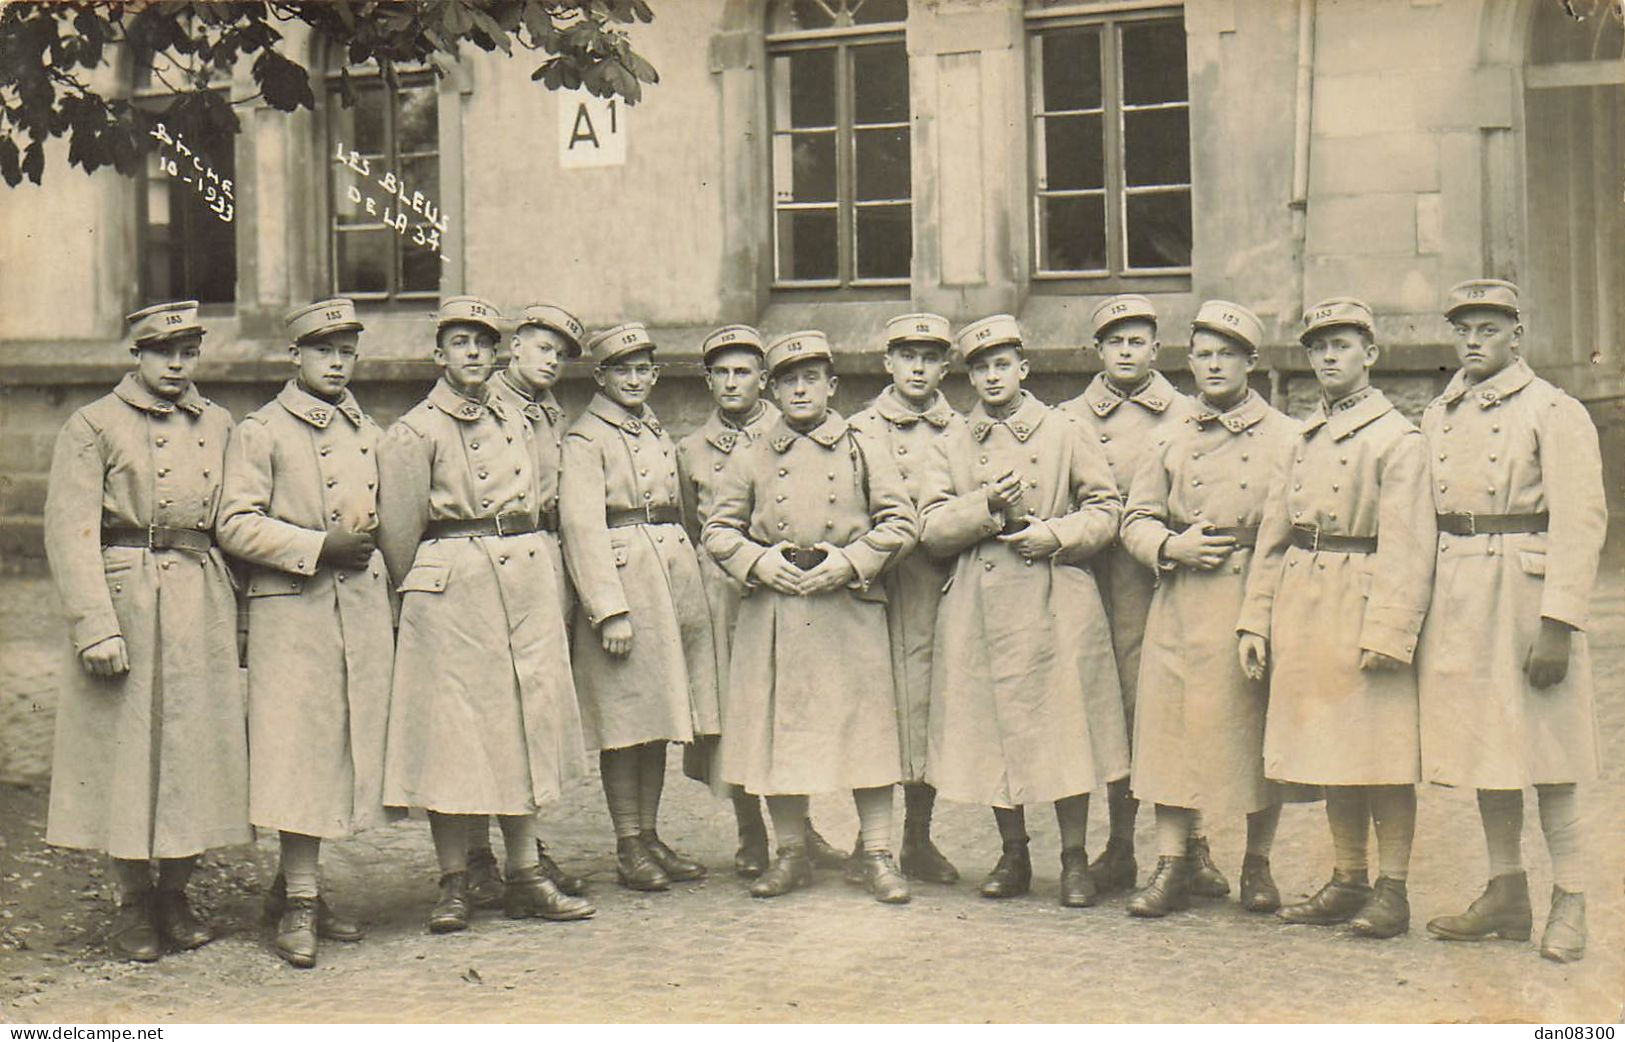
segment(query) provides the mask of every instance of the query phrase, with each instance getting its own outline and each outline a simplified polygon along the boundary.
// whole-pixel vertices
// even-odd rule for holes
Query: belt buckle
[[[156,524],[149,524],[146,528],[147,539],[146,548],[150,551],[155,551],[167,548],[159,544],[157,534],[160,527]]]
[[[1475,536],[1478,534],[1476,530],[1476,514],[1472,512],[1461,512],[1458,516],[1465,518],[1467,530],[1465,534],[1469,536]]]
[[[499,513],[493,517],[493,521],[497,536],[502,537],[510,534],[504,530],[503,514]]]
[[[646,500],[643,506],[643,510],[645,515],[646,523],[652,525],[656,523],[654,512],[656,505],[650,500]]]
[[[1321,527],[1318,523],[1307,527],[1311,530],[1311,541],[1309,551],[1313,553],[1320,551]]]

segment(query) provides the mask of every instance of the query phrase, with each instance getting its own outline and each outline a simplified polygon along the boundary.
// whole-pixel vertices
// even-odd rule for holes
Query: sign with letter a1
[[[619,98],[600,98],[579,89],[573,92],[561,91],[557,93],[559,120],[559,155],[561,168],[581,168],[625,165],[626,157],[626,108]]]

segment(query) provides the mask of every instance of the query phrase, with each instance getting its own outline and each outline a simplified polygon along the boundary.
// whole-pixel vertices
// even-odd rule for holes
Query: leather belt
[[[1549,513],[1493,514],[1477,514],[1468,512],[1437,513],[1436,518],[1438,530],[1443,533],[1465,536],[1492,534],[1529,534],[1547,532],[1549,527]]]
[[[206,555],[215,545],[213,533],[205,529],[190,529],[156,525],[150,525],[145,527],[111,525],[101,528],[101,542],[103,546],[137,547],[152,550],[174,549]]]
[[[1245,525],[1241,526],[1211,526],[1204,531],[1212,536],[1232,538],[1238,548],[1251,548],[1256,546],[1259,526],[1255,525]],[[1168,528],[1182,532],[1194,522],[1182,521],[1175,519],[1169,521]]]
[[[560,528],[559,510],[556,503],[543,509],[540,514],[538,521],[539,530],[551,533],[558,533]]]
[[[531,533],[541,529],[536,519],[526,512],[510,512],[491,517],[471,519],[454,519],[431,521],[425,526],[421,539],[425,541],[432,539],[489,536],[511,536]]]
[[[1378,547],[1377,537],[1352,536],[1324,533],[1318,525],[1293,524],[1291,534],[1291,541],[1294,546],[1314,552],[1318,551],[1352,553],[1374,553]]]
[[[649,524],[681,524],[682,520],[680,509],[675,504],[659,504],[639,508],[606,511],[606,527],[613,528]]]
[[[821,548],[811,547],[788,546],[781,548],[781,554],[790,564],[803,571],[811,570],[826,560],[829,552]]]

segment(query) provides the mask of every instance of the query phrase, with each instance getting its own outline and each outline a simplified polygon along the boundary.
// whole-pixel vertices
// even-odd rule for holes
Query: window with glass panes
[[[1129,277],[1189,274],[1192,244],[1190,133],[1185,29],[1181,13],[1133,11],[1085,18],[1031,19],[1030,49],[1033,125],[1035,272],[1040,277]]]
[[[333,293],[366,300],[436,298],[440,287],[441,216],[438,90],[435,77],[428,69],[399,66],[394,87],[369,67],[351,67],[348,77],[354,100],[350,107],[344,104],[338,71],[328,76],[326,103],[328,147],[331,279]],[[421,211],[410,205],[418,192],[428,203]],[[341,149],[348,162],[335,161]],[[404,189],[404,197],[392,189],[397,184]]]
[[[775,285],[794,288],[907,285],[912,256],[911,144],[908,58],[903,36],[907,0],[783,0],[774,7],[769,35]]]
[[[174,100],[173,88],[190,80],[188,71],[174,67],[166,55],[140,55],[135,64],[134,105],[152,112],[163,112],[164,135],[170,143],[150,137],[143,171],[137,180],[138,284],[143,304],[192,298],[204,304],[234,303],[237,273],[235,222],[235,140],[231,134],[208,140],[186,115],[167,111]],[[221,82],[211,88],[229,99],[229,83]]]

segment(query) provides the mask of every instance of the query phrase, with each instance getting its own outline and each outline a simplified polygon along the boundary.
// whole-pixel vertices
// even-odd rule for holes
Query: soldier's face
[[[1189,364],[1199,392],[1214,403],[1227,403],[1237,400],[1245,394],[1248,384],[1248,376],[1256,366],[1256,357],[1244,347],[1230,338],[1206,329],[1198,329],[1193,332],[1189,352]]]
[[[745,415],[755,409],[766,386],[765,372],[761,356],[749,349],[727,349],[714,354],[706,369],[706,380],[713,399],[718,408],[731,415]]]
[[[1029,364],[1018,348],[1011,344],[986,350],[974,356],[969,365],[969,379],[979,398],[986,406],[997,407],[1009,404],[1020,394],[1023,382],[1029,373]]]
[[[299,381],[307,388],[324,395],[335,396],[342,393],[352,378],[358,354],[359,331],[348,330],[331,333],[318,339],[291,347],[290,352],[298,373]]]
[[[471,323],[453,323],[442,328],[438,333],[434,359],[442,368],[444,377],[451,386],[460,392],[478,391],[489,380],[494,371],[497,337],[490,329]]]
[[[1468,308],[1456,312],[1451,318],[1455,339],[1455,349],[1463,371],[1470,382],[1476,382],[1493,376],[1511,363],[1517,355],[1521,339],[1522,327],[1512,315],[1499,309],[1485,308]]]
[[[1361,330],[1352,326],[1340,325],[1318,330],[1305,347],[1309,362],[1323,391],[1328,398],[1336,399],[1363,388],[1369,383],[1369,370],[1378,357],[1378,348]]]
[[[646,402],[659,377],[659,366],[654,363],[652,350],[641,350],[621,357],[609,364],[600,366],[595,371],[595,380],[606,396],[626,409],[636,410]]]
[[[133,350],[136,357],[138,377],[145,386],[157,396],[174,399],[182,395],[191,384],[201,351],[202,336],[197,333],[142,346]]]
[[[771,380],[772,393],[788,422],[795,423],[819,423],[828,411],[829,402],[839,382],[827,362],[821,359],[811,359],[780,370]]]
[[[1128,386],[1139,383],[1150,371],[1160,349],[1154,325],[1148,321],[1137,319],[1127,319],[1114,324],[1107,328],[1095,342],[1108,378],[1121,385]]]
[[[531,387],[542,390],[550,389],[556,382],[568,350],[568,343],[562,335],[553,330],[536,326],[526,326],[519,329],[511,339],[512,355],[509,368]]]
[[[886,353],[883,363],[898,393],[911,403],[923,405],[933,398],[948,368],[947,349],[933,344],[903,342],[890,347]]]

